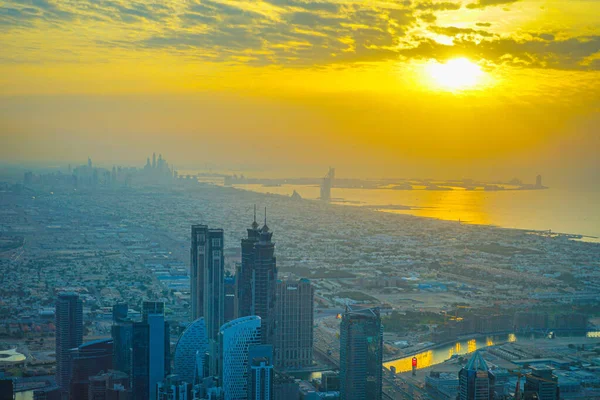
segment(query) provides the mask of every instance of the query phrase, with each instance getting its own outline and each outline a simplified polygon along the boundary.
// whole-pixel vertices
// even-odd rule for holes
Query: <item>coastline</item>
[[[289,199],[295,201],[309,201],[315,203],[321,203],[333,206],[347,206],[358,207],[374,212],[405,215],[410,217],[441,221],[442,222],[452,222],[464,225],[486,227],[542,236],[546,236],[559,239],[585,243],[600,244],[600,236],[571,232],[562,232],[532,228],[520,227],[504,226],[492,223],[483,223],[466,220],[441,218],[439,217],[415,214],[414,211],[423,210],[431,210],[436,208],[431,206],[414,206],[401,204],[373,205],[362,202],[340,198],[336,198],[329,202],[323,202],[319,199],[303,197],[299,198],[293,198],[288,194],[268,192],[253,190],[244,186],[229,186],[212,182],[205,182],[199,181],[200,183],[218,187],[227,188],[271,196],[275,196],[284,199]],[[505,193],[524,192],[530,190],[502,190],[491,193]],[[548,188],[531,190],[541,192],[547,191]],[[413,190],[412,192],[433,192],[425,190]],[[490,192],[478,191],[480,193],[490,193]],[[472,193],[474,191],[463,191]]]

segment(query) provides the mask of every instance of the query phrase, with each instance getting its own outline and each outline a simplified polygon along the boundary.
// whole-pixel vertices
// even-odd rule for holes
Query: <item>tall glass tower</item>
[[[276,328],[274,343],[274,363],[277,368],[283,368],[298,369],[312,366],[313,356],[313,329],[314,289],[308,279],[301,279],[297,281],[277,281],[276,312]]]
[[[190,324],[181,335],[176,345],[174,360],[174,373],[178,375],[185,382],[193,385],[203,378],[204,374],[204,370],[202,362],[208,346],[208,340],[206,334],[206,330],[204,318],[200,318]]]
[[[266,223],[266,209],[265,211],[265,222],[260,231],[259,240],[255,245],[253,267],[253,314],[259,316],[262,324],[261,331],[261,339],[263,344],[274,344],[275,322],[276,289],[277,277],[276,259],[274,255],[275,248],[275,244],[272,240],[272,233]]]
[[[164,302],[156,302],[144,301],[142,311],[143,323],[148,325],[148,340],[149,346],[148,369],[148,378],[150,399],[156,398],[157,384],[163,380],[170,372],[170,348],[169,325],[165,320],[164,315]]]
[[[133,321],[128,319],[128,304],[118,304],[113,306],[113,324],[111,328],[111,334],[113,341],[113,346],[112,369],[123,372],[129,375],[131,371],[131,353],[133,330]]]
[[[220,378],[225,396],[225,400],[247,400],[249,392],[248,387],[249,379],[249,351],[252,346],[260,344],[261,328],[261,318],[256,316],[247,316],[230,321],[221,327],[219,335],[220,336],[221,354],[222,365]]]
[[[83,313],[82,302],[78,294],[69,292],[59,294],[56,303],[56,310],[55,314],[56,320],[56,342],[55,346],[57,363],[56,368],[56,381],[62,392],[68,392],[71,375],[72,362],[71,359],[71,349],[79,347],[82,343],[83,335]]]
[[[203,294],[204,286],[204,271],[206,259],[206,253],[207,235],[208,227],[205,225],[192,225],[191,230],[190,266],[191,300],[191,318],[193,322],[204,315],[204,298]]]
[[[253,315],[253,266],[255,250],[255,245],[258,241],[260,236],[259,226],[256,220],[256,205],[254,211],[254,220],[250,228],[247,229],[247,238],[241,239],[241,263],[237,265],[236,276],[236,300],[237,304],[236,317],[241,317]]]
[[[383,350],[383,327],[381,323],[379,308],[353,309],[349,307],[343,315],[340,330],[340,400],[382,400],[382,372]]]
[[[459,400],[492,400],[494,395],[495,378],[487,364],[478,351],[476,351],[464,367],[459,372]]]
[[[224,233],[222,229],[210,229],[205,225],[193,225],[192,229],[190,274],[191,284],[192,320],[204,317],[208,342],[209,363],[208,368],[209,374],[215,376],[219,375],[219,329],[224,323],[224,300],[225,295],[224,284]]]

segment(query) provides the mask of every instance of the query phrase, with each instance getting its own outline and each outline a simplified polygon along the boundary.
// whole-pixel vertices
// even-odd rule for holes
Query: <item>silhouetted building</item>
[[[381,323],[379,308],[365,309],[353,309],[348,307],[342,318],[340,329],[340,400],[382,400],[382,372],[383,350],[383,327]]]
[[[174,359],[174,372],[184,381],[193,385],[199,382],[204,376],[204,367],[203,363],[208,346],[208,340],[206,334],[206,330],[204,318],[200,318],[190,324],[181,335],[176,345]]]
[[[124,372],[129,375],[131,372],[131,354],[133,331],[133,321],[128,319],[128,304],[118,304],[113,306],[113,324],[111,328],[111,334],[113,341],[113,357],[112,359],[113,369]]]
[[[220,380],[225,396],[225,400],[246,400],[248,396],[249,354],[250,348],[261,343],[261,324],[260,317],[256,316],[248,316],[233,320],[223,325],[220,330],[221,357],[222,363]]]
[[[150,332],[150,328],[148,324],[143,322],[133,322],[132,351],[131,362],[130,383],[132,390],[132,400],[148,400],[150,397],[149,391],[150,345],[149,340]]]
[[[524,398],[531,398],[535,395],[537,395],[537,399],[542,400],[559,400],[559,395],[558,378],[553,373],[552,369],[545,367],[531,367],[531,373],[526,374],[526,378],[524,390]]]
[[[333,186],[335,177],[335,169],[330,167],[328,173],[323,179],[320,189],[320,199],[326,201],[331,201],[331,190]]]
[[[248,396],[249,400],[273,400],[273,380],[274,376],[273,367],[273,347],[270,345],[258,345],[250,347],[249,352],[249,380],[248,387],[249,391]]]
[[[536,178],[536,188],[541,188],[543,187],[542,182],[542,177],[541,175],[537,175]]]
[[[487,364],[478,351],[476,351],[464,367],[459,372],[459,400],[493,400],[494,396],[494,391],[495,379]]]
[[[236,305],[236,318],[253,315],[253,266],[255,254],[255,245],[258,241],[260,236],[259,226],[256,220],[256,205],[254,208],[254,220],[250,228],[247,229],[247,238],[241,239],[241,262],[237,265],[236,276]]]
[[[277,274],[276,259],[274,255],[275,247],[275,243],[271,241],[273,233],[268,229],[266,218],[266,208],[265,211],[265,221],[263,226],[260,231],[259,240],[255,245],[255,250],[253,264],[253,315],[261,317],[261,339],[263,344],[269,344],[273,345],[275,326],[276,285],[277,279]]]
[[[78,294],[69,292],[68,293],[59,293],[56,303],[55,319],[56,325],[55,351],[56,357],[56,380],[57,384],[63,392],[68,392],[70,383],[72,363],[71,362],[71,349],[76,348],[82,344],[83,334],[83,309],[82,302]]]
[[[274,345],[275,361],[276,368],[298,369],[312,366],[313,353],[314,289],[309,280],[302,279],[298,281],[278,281],[276,287],[277,291],[276,298],[276,325]]]
[[[104,371],[112,369],[113,343],[113,339],[103,339],[82,344],[78,347],[71,350],[72,368],[72,374],[70,384],[70,398],[76,400],[88,400],[88,390],[90,382],[90,377]]]

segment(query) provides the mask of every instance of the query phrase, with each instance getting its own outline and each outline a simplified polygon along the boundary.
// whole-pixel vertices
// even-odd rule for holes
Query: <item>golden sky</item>
[[[527,177],[547,171],[563,180],[586,179],[600,173],[597,158],[600,142],[600,0],[370,0],[160,0],[0,0],[0,158],[5,160],[84,161],[89,154],[101,163],[144,163],[146,154],[156,150],[185,168],[209,164],[219,168],[276,169],[294,175],[311,175],[335,164],[342,175],[380,176]]]

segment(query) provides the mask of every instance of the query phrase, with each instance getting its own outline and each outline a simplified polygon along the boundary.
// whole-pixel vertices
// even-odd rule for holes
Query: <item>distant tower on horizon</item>
[[[320,199],[324,201],[331,201],[331,190],[334,184],[335,174],[335,168],[330,167],[328,173],[323,179],[320,189]]]
[[[381,321],[379,308],[353,309],[349,306],[341,318],[340,331],[340,400],[382,400],[382,381],[383,343],[383,328]]]
[[[72,363],[71,356],[71,350],[78,347],[82,344],[83,334],[83,311],[82,302],[77,293],[69,292],[59,294],[57,299],[55,316],[56,330],[55,348],[56,360],[56,381],[62,392],[68,392],[70,383]]]
[[[543,187],[542,182],[542,177],[539,173],[536,177],[536,188],[541,188]]]
[[[156,153],[153,153],[152,164],[152,168],[156,168]]]
[[[92,168],[92,161],[90,157],[88,157],[88,167],[91,168]]]

